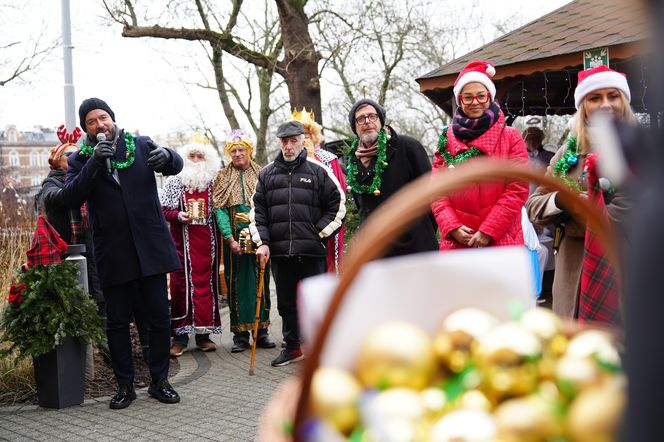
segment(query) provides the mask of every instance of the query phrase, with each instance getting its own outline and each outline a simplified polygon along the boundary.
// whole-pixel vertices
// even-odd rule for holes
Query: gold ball
[[[619,353],[614,343],[614,339],[608,332],[597,330],[587,330],[580,333],[571,339],[564,355],[579,358],[586,358],[596,360],[602,363],[617,367],[621,367],[621,362]]]
[[[361,386],[354,376],[344,370],[331,367],[319,367],[314,374],[311,385],[311,401],[313,414],[318,416],[342,433],[349,433],[359,422],[358,402],[361,394]]]
[[[497,326],[479,340],[475,349],[474,354],[479,365],[484,366],[497,364],[502,365],[512,365],[534,360],[540,357],[542,352],[542,346],[539,340],[530,330],[519,324],[513,322],[509,322]]]
[[[483,441],[493,441],[496,434],[496,425],[492,416],[487,412],[476,410],[457,410],[449,413],[436,422],[432,428],[430,438],[431,442]]]
[[[423,330],[407,322],[399,321],[384,323],[369,334],[361,348],[357,362],[356,371],[361,382],[365,386],[377,388],[390,388],[403,387],[421,390],[425,388],[430,384],[435,368],[435,362],[430,338]]]
[[[598,366],[592,360],[570,356],[566,356],[558,360],[555,371],[555,377],[556,381],[566,395],[570,396],[574,396],[579,392],[590,386],[596,385],[602,380],[602,374]]]
[[[378,393],[371,397],[361,400],[362,408],[363,424],[369,432],[376,435],[375,440],[382,440],[389,436],[394,440],[413,440],[418,426],[425,414],[425,409],[418,393],[412,389],[402,388],[393,388]]]
[[[553,413],[554,409],[552,405],[547,403],[541,398],[533,396],[511,399],[504,402],[496,409],[494,416],[496,421],[498,436],[498,440],[515,441],[538,441],[551,440],[562,433],[561,424]]]
[[[554,313],[551,310],[543,308],[533,308],[525,311],[521,317],[520,322],[523,326],[535,334],[543,343],[547,343],[562,331],[562,320]]]
[[[491,400],[496,402],[508,397],[526,395],[534,389],[539,380],[539,371],[537,363],[542,353],[541,343],[535,335],[520,324],[512,322],[499,325],[479,340],[474,349],[473,354],[482,374],[486,392]]]
[[[492,404],[484,393],[478,390],[471,390],[462,394],[459,401],[459,408],[464,409],[468,409],[484,411],[490,412],[492,408]]]
[[[494,317],[485,311],[473,308],[463,308],[452,313],[444,320],[434,340],[434,351],[438,360],[450,370],[457,373],[463,370],[467,364],[471,348],[475,341],[486,334],[490,330],[498,324],[498,320]]]
[[[382,192],[378,189],[377,189],[373,191],[373,195],[375,196],[379,196],[381,193]]]
[[[600,386],[589,388],[579,394],[570,407],[567,422],[570,439],[576,442],[608,442],[618,440],[618,430],[621,425],[626,403],[626,391],[625,379],[621,376],[614,376]]]

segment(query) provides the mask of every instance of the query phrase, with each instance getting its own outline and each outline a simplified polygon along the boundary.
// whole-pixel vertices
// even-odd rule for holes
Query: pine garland
[[[126,143],[125,161],[119,161],[111,158],[111,165],[113,169],[124,169],[130,167],[133,163],[135,159],[135,137],[128,132],[124,132],[124,136]],[[81,146],[80,151],[83,155],[87,156],[91,156],[94,150],[95,149],[91,146],[84,143]]]
[[[91,343],[100,344],[106,340],[102,325],[102,319],[93,300],[81,288],[77,279],[78,267],[76,263],[66,261],[58,264],[32,266],[20,275],[12,287],[8,301],[0,318],[0,330],[4,341],[11,342],[11,346],[1,351],[0,354],[8,354],[17,349],[19,358],[40,356],[53,350],[68,337],[75,337],[83,344]]]
[[[438,141],[437,149],[447,164],[450,166],[464,162],[473,157],[482,155],[482,152],[478,148],[470,146],[468,150],[461,152],[456,155],[451,155],[447,149],[447,136],[448,126],[444,126]]]
[[[376,196],[380,195],[380,188],[382,184],[382,178],[383,172],[388,166],[386,159],[387,134],[385,129],[381,129],[378,134],[377,157],[374,169],[374,176],[371,184],[357,184],[357,160],[354,155],[359,144],[359,138],[355,139],[352,144],[349,153],[348,169],[347,180],[348,188],[357,193],[372,194]]]

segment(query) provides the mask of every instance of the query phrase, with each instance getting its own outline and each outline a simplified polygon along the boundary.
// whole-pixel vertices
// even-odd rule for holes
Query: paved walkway
[[[224,333],[214,338],[219,347],[216,352],[205,353],[192,349],[179,358],[181,367],[178,375],[170,380],[182,398],[181,403],[172,405],[162,404],[147,395],[147,389],[137,390],[138,398],[125,410],[110,410],[108,406],[109,397],[86,401],[83,405],[58,410],[44,409],[37,406],[7,407],[0,408],[0,441],[159,441],[163,440],[198,441],[202,440],[225,441],[253,441],[256,433],[258,420],[262,409],[279,383],[287,377],[298,372],[300,363],[278,368],[271,367],[270,362],[280,351],[279,345],[274,349],[257,349],[254,376],[248,376],[251,351],[234,354],[230,352],[232,342],[229,324],[228,309],[222,311]],[[276,344],[281,342],[281,322],[276,310],[276,297],[272,292],[272,316],[271,335]]]

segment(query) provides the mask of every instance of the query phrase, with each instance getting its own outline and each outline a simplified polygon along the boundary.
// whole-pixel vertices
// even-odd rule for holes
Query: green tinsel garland
[[[574,137],[570,136],[568,140],[565,152],[556,163],[552,175],[562,180],[565,184],[574,189],[581,191],[579,183],[571,179],[567,176],[570,168],[578,164],[578,153],[576,141]]]
[[[380,195],[380,188],[382,184],[382,178],[383,172],[388,166],[386,159],[386,155],[387,135],[385,129],[381,129],[378,134],[377,157],[374,169],[374,175],[371,185],[357,183],[357,160],[354,155],[359,144],[359,138],[355,139],[352,144],[349,153],[347,183],[349,189],[357,193],[372,194],[377,196]]]
[[[469,149],[454,156],[450,154],[446,147],[447,143],[447,134],[448,126],[445,126],[439,138],[437,148],[439,152],[444,159],[447,164],[451,166],[457,164],[464,162],[473,157],[477,156],[482,155],[481,151],[475,147],[469,147]]]
[[[132,165],[135,159],[135,137],[128,132],[124,132],[124,137],[126,142],[126,146],[125,161],[118,161],[114,159],[111,159],[111,164],[112,168],[117,169],[123,169],[127,168]],[[87,156],[91,156],[93,152],[94,148],[84,143],[81,146],[80,151],[83,155]]]

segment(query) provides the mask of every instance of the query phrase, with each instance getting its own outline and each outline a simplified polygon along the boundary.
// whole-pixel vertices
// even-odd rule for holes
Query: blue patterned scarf
[[[494,100],[483,114],[478,118],[468,118],[459,106],[453,118],[452,128],[455,137],[464,143],[474,140],[484,133],[497,122],[500,116],[500,107]]]

